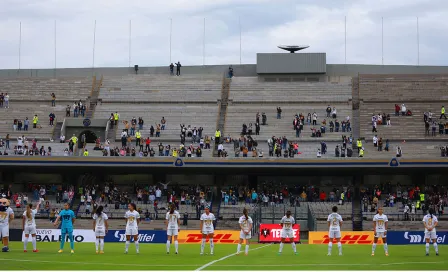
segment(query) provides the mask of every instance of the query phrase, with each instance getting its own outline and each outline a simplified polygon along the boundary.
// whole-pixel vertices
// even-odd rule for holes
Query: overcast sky
[[[150,66],[168,65],[170,61],[170,18],[172,18],[172,63],[179,60],[185,65],[203,65],[204,17],[206,21],[205,36],[205,64],[240,64],[240,34],[239,19],[241,23],[241,33],[242,63],[255,63],[257,52],[282,52],[276,45],[285,44],[311,45],[305,52],[327,52],[327,63],[345,64],[345,15],[347,19],[347,63],[368,64],[382,64],[382,16],[384,21],[384,64],[417,65],[417,17],[419,17],[420,65],[447,65],[448,59],[446,51],[448,22],[448,0],[442,0],[168,0],[162,1],[154,0],[0,0],[0,68],[18,69],[19,65],[19,25],[22,24],[21,47],[21,68],[55,68],[55,35],[56,39],[56,67],[92,67],[93,61],[94,20],[96,20],[96,34],[95,67],[121,67],[129,65],[129,51],[131,52],[131,65]],[[132,20],[131,46],[129,50],[129,24]],[[56,36],[54,26],[56,20]]]

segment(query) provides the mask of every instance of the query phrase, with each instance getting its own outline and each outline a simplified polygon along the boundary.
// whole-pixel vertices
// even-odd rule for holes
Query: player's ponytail
[[[133,203],[128,204],[131,205],[133,208],[133,210],[136,210],[136,205],[137,204]]]
[[[32,219],[31,211],[32,205],[31,203],[27,205],[26,208],[26,215],[27,219]]]
[[[170,207],[170,214],[173,214],[175,210],[175,206],[173,203]]]
[[[432,219],[433,217],[433,215],[435,212],[433,208],[431,208],[429,209],[429,213],[431,217]]]
[[[244,208],[243,210],[243,214],[245,217],[247,221],[248,219],[248,212],[246,208]]]
[[[104,208],[102,207],[104,206],[99,206],[96,210],[96,212],[94,213],[96,213],[98,217],[100,217],[102,213]]]
[[[286,213],[286,216],[289,218],[291,215],[291,211],[288,210]]]

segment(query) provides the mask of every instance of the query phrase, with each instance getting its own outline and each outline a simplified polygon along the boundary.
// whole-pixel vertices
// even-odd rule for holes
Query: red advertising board
[[[280,224],[260,224],[259,242],[261,243],[265,243],[280,242],[281,240],[281,232],[282,228]],[[300,240],[300,225],[298,224],[293,225],[294,242],[299,242]],[[287,242],[289,242],[289,239],[286,239]]]

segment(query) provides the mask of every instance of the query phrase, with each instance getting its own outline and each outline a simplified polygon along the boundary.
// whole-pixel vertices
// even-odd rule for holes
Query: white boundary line
[[[233,253],[233,254],[228,255],[221,258],[208,263],[196,269],[195,271],[200,271],[216,263],[224,260],[233,256],[237,255],[237,253]],[[271,244],[267,244],[269,245],[265,245],[252,249],[248,250],[250,251],[253,251],[261,249],[273,245]]]

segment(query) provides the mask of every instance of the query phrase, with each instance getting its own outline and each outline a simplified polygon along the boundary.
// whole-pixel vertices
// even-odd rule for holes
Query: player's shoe
[[[374,256],[375,254],[376,253],[372,252],[371,256]]]
[[[57,252],[59,253],[63,253],[63,250],[61,249]]]
[[[436,252],[436,256],[439,256],[439,254],[440,253]]]
[[[74,250],[71,250],[71,254],[74,254]]]
[[[331,256],[331,253],[328,253],[327,256]]]
[[[340,256],[344,255],[340,252],[339,255]]]
[[[178,253],[176,250],[175,254],[177,255]]]
[[[136,254],[139,254],[139,250],[138,251],[137,249]]]
[[[34,253],[38,253],[40,251],[36,249],[37,250],[33,250]]]
[[[387,253],[386,251],[385,256],[388,257],[389,255],[388,251]]]
[[[240,252],[237,252],[236,254],[237,256],[240,255]]]
[[[2,252],[9,252],[9,247],[8,246],[4,246],[2,249]]]
[[[203,251],[202,253],[201,251],[200,255],[204,255]]]
[[[248,256],[248,253],[245,253],[245,256]]]
[[[104,251],[100,251],[100,254],[104,254]]]
[[[429,253],[426,253],[426,256],[429,256]]]
[[[214,252],[211,252],[210,255],[214,255]]]
[[[27,250],[24,250],[24,253],[27,253]]]
[[[125,250],[124,254],[128,254],[128,252],[129,251]]]
[[[99,254],[99,251],[96,251],[96,254]]]
[[[278,251],[277,255],[281,255],[283,253],[279,252]]]
[[[295,255],[298,255],[298,252],[294,252]]]
[[[168,251],[166,254],[170,254]]]

